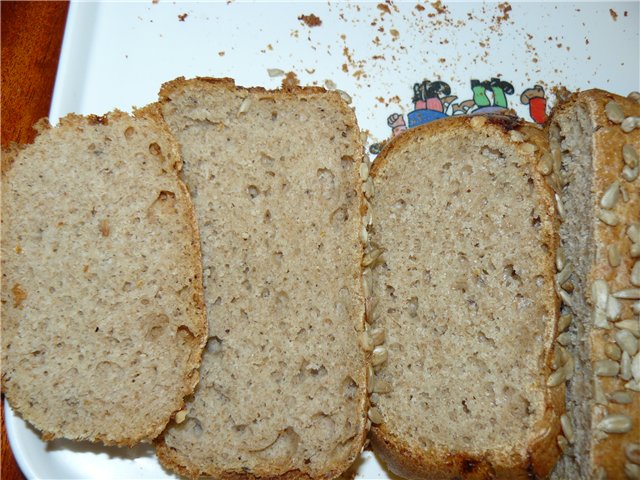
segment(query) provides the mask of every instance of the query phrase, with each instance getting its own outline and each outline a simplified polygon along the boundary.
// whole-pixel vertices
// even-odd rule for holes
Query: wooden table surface
[[[2,57],[1,80],[1,105],[0,118],[2,147],[12,142],[26,143],[32,141],[35,133],[31,127],[35,121],[48,115],[68,8],[68,2],[19,2],[1,1],[1,53]],[[16,463],[7,440],[4,422],[4,409],[2,406],[1,439],[1,480],[25,480]]]

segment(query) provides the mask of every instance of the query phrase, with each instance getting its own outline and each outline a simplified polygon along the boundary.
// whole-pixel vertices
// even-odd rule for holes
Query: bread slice
[[[637,100],[622,97],[599,90],[590,90],[573,95],[553,112],[549,129],[550,145],[558,166],[549,178],[562,198],[566,212],[560,231],[566,262],[572,265],[574,323],[571,327],[569,348],[576,360],[576,372],[569,384],[567,400],[574,441],[554,474],[554,478],[583,478],[606,479],[640,478],[640,354],[637,349],[640,332],[640,182],[638,176],[638,155],[640,151],[640,130],[631,126],[640,122],[640,105]]]
[[[314,88],[279,91],[236,87],[230,79],[179,79],[162,86],[161,101],[163,116],[181,145],[185,164],[184,177],[194,199],[201,233],[205,294],[210,331],[201,369],[201,380],[182,424],[171,424],[156,446],[162,464],[186,476],[212,475],[217,478],[332,478],[347,468],[359,454],[364,441],[366,416],[366,357],[357,340],[364,323],[364,302],[360,274],[362,247],[359,237],[361,194],[358,172],[363,151],[354,114],[337,94]]]
[[[374,328],[386,328],[386,362],[376,366],[371,399],[372,445],[393,472],[411,479],[476,478],[538,478],[548,474],[559,456],[558,437],[564,397],[564,373],[559,381],[553,369],[562,363],[554,360],[558,305],[554,289],[554,260],[558,240],[552,193],[535,167],[537,158],[546,153],[548,143],[542,130],[507,117],[456,117],[412,129],[392,141],[376,160],[372,169],[370,252],[384,252],[367,272],[371,300],[367,315]]]
[[[44,127],[33,144],[3,152],[2,161],[2,389],[13,409],[42,432],[45,440],[61,437],[127,446],[158,435],[197,384],[199,363],[207,332],[203,300],[199,243],[193,208],[186,187],[176,176],[182,165],[178,149],[156,112],[147,109],[132,116],[116,111],[102,117],[69,115],[55,128]]]

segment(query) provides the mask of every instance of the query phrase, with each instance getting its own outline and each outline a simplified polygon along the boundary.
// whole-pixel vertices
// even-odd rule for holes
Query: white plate
[[[473,112],[488,102],[490,107],[505,105],[531,120],[530,106],[539,121],[553,102],[552,87],[561,85],[571,90],[597,87],[623,94],[640,89],[639,3],[635,1],[611,3],[515,2],[509,4],[447,3],[443,13],[427,3],[417,7],[415,2],[389,4],[365,3],[335,4],[303,2],[256,3],[232,2],[203,3],[161,1],[154,5],[150,0],[136,3],[71,3],[50,114],[52,122],[67,113],[102,113],[117,108],[126,110],[155,100],[161,83],[179,76],[230,76],[240,85],[278,87],[282,79],[269,77],[268,67],[295,72],[302,84],[324,85],[327,79],[351,95],[361,129],[368,130],[373,143],[391,136],[390,115],[396,127],[462,111]],[[160,467],[148,445],[132,449],[105,448],[89,444],[60,441],[46,443],[7,407],[5,420],[9,439],[20,467],[28,478],[175,478]],[[369,452],[358,466],[356,479],[389,477]],[[444,81],[449,87],[425,84],[426,98],[413,103],[414,83]],[[314,13],[323,25],[311,28],[297,18],[301,15]],[[513,91],[503,83],[503,97],[488,84],[494,76],[510,83]],[[524,94],[536,100],[523,105],[521,98]],[[471,80],[479,80],[474,93]]]

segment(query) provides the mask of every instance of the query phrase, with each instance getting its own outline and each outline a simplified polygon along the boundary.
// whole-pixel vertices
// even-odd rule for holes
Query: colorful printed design
[[[414,108],[407,116],[407,124],[402,114],[394,113],[387,118],[387,123],[391,130],[392,136],[397,136],[406,130],[438,119],[456,115],[474,115],[499,114],[508,111],[508,96],[513,95],[515,90],[511,83],[496,77],[482,81],[473,78],[470,83],[473,98],[455,103],[458,97],[451,94],[451,87],[445,82],[424,80],[423,82],[414,84],[412,101]],[[529,114],[536,123],[542,124],[546,119],[546,99],[544,90],[539,84],[527,89],[520,96],[521,103],[529,106]],[[385,142],[371,145],[370,152],[376,155],[380,152]]]

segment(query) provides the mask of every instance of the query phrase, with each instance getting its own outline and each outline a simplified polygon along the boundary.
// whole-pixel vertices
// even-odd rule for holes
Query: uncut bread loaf
[[[566,212],[560,230],[564,261],[571,270],[573,324],[569,330],[568,347],[576,361],[576,371],[567,389],[567,401],[574,440],[554,473],[554,479],[640,479],[640,355],[637,350],[640,331],[640,187],[638,160],[640,149],[640,95],[625,98],[599,90],[589,90],[571,96],[553,111],[549,127],[550,144],[556,166],[548,178],[561,197]]]
[[[45,124],[32,144],[2,152],[2,388],[12,408],[42,432],[45,440],[61,437],[127,446],[157,437],[197,384],[199,362],[207,335],[202,286],[199,242],[193,207],[186,188],[176,175],[182,166],[177,146],[157,113],[150,109],[131,116],[117,111],[101,117],[68,115],[54,129]]]
[[[368,303],[367,318],[374,328],[386,329],[385,350],[372,357],[375,371],[369,415],[374,424],[371,433],[373,447],[393,472],[410,479],[483,478],[523,479],[543,477],[550,472],[561,452],[556,439],[561,433],[560,417],[564,409],[565,356],[556,341],[558,304],[554,288],[554,261],[558,240],[552,193],[535,167],[538,158],[548,153],[545,132],[510,117],[454,117],[412,129],[391,141],[376,160],[371,170],[370,205],[371,219],[368,254],[378,260],[365,270]]]
[[[359,238],[361,195],[359,168],[363,152],[354,114],[336,93],[314,88],[271,91],[236,87],[231,79],[179,79],[162,86],[160,103],[165,120],[181,146],[185,166],[183,175],[194,200],[201,233],[205,295],[209,321],[209,339],[203,358],[200,383],[181,423],[172,423],[157,443],[157,454],[164,465],[186,476],[212,475],[217,478],[332,478],[344,471],[360,453],[365,437],[366,407],[366,356],[357,339],[364,326],[364,302],[360,272],[362,244]]]

